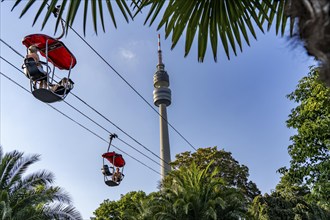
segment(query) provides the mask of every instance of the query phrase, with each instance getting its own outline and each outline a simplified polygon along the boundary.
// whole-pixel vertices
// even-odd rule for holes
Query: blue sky
[[[314,64],[313,60],[307,56],[302,48],[296,47],[285,37],[276,36],[273,30],[264,34],[258,32],[258,41],[251,40],[251,48],[244,44],[242,53],[228,61],[220,46],[218,63],[213,62],[212,52],[208,50],[204,63],[197,63],[197,46],[195,42],[188,57],[184,58],[184,42],[182,38],[174,50],[170,50],[171,44],[170,39],[164,40],[164,30],[156,31],[156,25],[149,27],[143,25],[144,13],[133,22],[126,24],[117,10],[118,28],[114,29],[110,20],[106,20],[106,33],[100,32],[96,36],[90,22],[87,28],[86,40],[152,105],[153,77],[157,62],[157,33],[161,34],[163,61],[170,77],[170,87],[172,91],[172,105],[168,107],[168,120],[196,148],[217,146],[231,152],[234,158],[249,168],[250,180],[254,181],[264,194],[274,189],[280,178],[276,171],[279,167],[288,165],[290,159],[287,153],[287,147],[290,143],[289,138],[296,131],[287,129],[285,122],[295,103],[290,102],[285,96],[294,90],[299,80],[308,73],[308,67]],[[121,195],[134,190],[142,190],[148,193],[157,190],[159,175],[136,161],[126,156],[125,179],[119,187],[110,188],[105,185],[100,170],[102,163],[101,155],[108,149],[106,143],[68,119],[1,76],[1,101],[0,116],[1,124],[0,143],[6,152],[17,150],[30,154],[41,154],[41,161],[35,164],[30,171],[45,169],[52,171],[56,177],[56,184],[66,189],[72,197],[76,207],[86,220],[92,216],[92,212],[106,199],[117,200]],[[153,152],[159,155],[159,119],[157,114],[142,100],[71,31],[62,40],[77,58],[77,64],[71,74],[75,87],[72,91]],[[25,55],[26,49],[21,42],[24,36],[34,33],[41,33],[53,36],[55,19],[51,17],[45,29],[41,31],[41,20],[31,27],[37,5],[20,20],[19,15],[22,5],[10,13],[13,1],[1,2],[1,38],[20,53]],[[100,124],[155,160],[159,160],[149,153],[71,95],[65,100]],[[95,132],[103,138],[108,140],[108,134],[62,101],[52,105]],[[169,128],[172,160],[177,153],[194,150],[176,133]],[[29,90],[29,82],[26,77],[1,59],[1,71]],[[158,171],[161,167],[118,140],[113,140],[115,145],[147,165]],[[1,56],[20,68],[24,60],[1,42]],[[74,29],[82,35],[82,19],[75,19]],[[57,71],[57,75],[65,76],[67,72]]]

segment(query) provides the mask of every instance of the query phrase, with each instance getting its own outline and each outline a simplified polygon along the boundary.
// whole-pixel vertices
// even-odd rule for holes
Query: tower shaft
[[[169,137],[167,119],[167,112],[166,105],[164,104],[160,104],[159,106],[160,120],[160,144],[161,172],[162,177],[164,177],[167,173],[167,172],[171,170],[171,168],[169,164],[171,160],[170,155],[170,148]]]

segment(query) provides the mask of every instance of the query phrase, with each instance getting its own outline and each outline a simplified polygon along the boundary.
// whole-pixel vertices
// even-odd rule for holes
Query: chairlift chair
[[[117,186],[120,184],[124,177],[123,170],[124,172],[125,161],[122,156],[121,154],[117,154],[117,153],[113,151],[114,152],[107,152],[102,155],[103,159],[103,163],[102,172],[104,176],[104,182],[109,186]],[[121,173],[120,179],[114,180],[114,176],[117,168],[119,169],[120,175]],[[112,165],[110,168],[105,162],[106,158]],[[111,172],[110,170],[111,168]]]
[[[104,179],[105,184],[112,187],[113,186],[118,186],[121,182],[123,179],[125,175],[123,174],[125,163],[125,161],[121,154],[119,154],[113,151],[112,152],[108,151],[110,150],[111,143],[113,138],[117,137],[117,135],[115,134],[111,134],[110,136],[110,140],[107,152],[103,154],[102,153],[103,161],[103,166],[101,169]],[[116,180],[114,175],[116,175],[116,172],[117,168],[120,174],[120,178]],[[110,168],[106,163],[105,164],[106,160],[111,164]]]
[[[25,37],[22,42],[27,48],[27,49],[31,46],[35,46],[42,56],[46,58],[46,62],[41,61],[37,63],[33,58],[25,58],[23,67],[25,71],[26,76],[30,79],[30,86],[32,94],[38,99],[44,102],[49,103],[64,100],[67,95],[73,87],[73,83],[70,78],[71,70],[75,66],[77,62],[75,57],[65,45],[59,40],[43,34],[32,34]],[[55,74],[55,68],[62,70],[68,70],[67,79],[67,83],[62,90],[53,90],[52,88],[56,85]],[[41,81],[45,81],[46,87],[44,88],[37,88],[36,83]],[[50,63],[53,64],[53,68],[50,67]]]

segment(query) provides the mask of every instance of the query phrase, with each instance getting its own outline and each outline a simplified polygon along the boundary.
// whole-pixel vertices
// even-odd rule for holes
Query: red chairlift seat
[[[63,70],[69,70],[73,68],[76,64],[77,62],[75,57],[70,51],[64,44],[64,43],[49,36],[42,34],[32,34],[27,36],[23,39],[22,43],[28,48],[33,45],[36,46],[42,56],[44,57],[55,66],[60,69]],[[47,51],[46,50],[48,46],[48,58],[47,55]]]
[[[106,158],[114,167],[112,166],[113,172],[109,171],[109,167],[107,165],[103,165],[102,172],[104,176],[104,180],[105,184],[112,187],[113,186],[118,186],[124,177],[124,175],[122,172],[125,165],[125,161],[121,154],[118,154],[114,152],[107,152],[102,155],[102,156],[105,160]],[[121,175],[120,179],[116,181],[113,179],[113,175],[115,175],[114,170],[114,168],[115,166],[117,168],[121,168]]]
[[[72,89],[73,83],[70,78],[71,69],[75,66],[77,62],[75,57],[65,45],[60,41],[49,36],[42,34],[32,34],[27,36],[23,39],[22,43],[28,48],[32,45],[36,47],[42,56],[46,58],[48,62],[52,63],[54,67],[52,76],[49,76],[51,71],[48,63],[43,63],[44,66],[46,64],[47,72],[41,70],[43,69],[39,67],[38,68],[36,63],[33,59],[27,58],[24,61],[25,67],[27,72],[27,76],[30,78],[31,90],[33,95],[38,99],[46,103],[50,103],[58,101],[63,100],[70,91]],[[69,72],[67,77],[70,82],[72,86],[67,89],[58,85],[58,89],[54,91],[51,90],[51,86],[53,86],[55,66],[61,70],[68,70]],[[42,88],[36,89],[33,85],[34,81],[38,81],[41,80],[47,80],[47,88]]]

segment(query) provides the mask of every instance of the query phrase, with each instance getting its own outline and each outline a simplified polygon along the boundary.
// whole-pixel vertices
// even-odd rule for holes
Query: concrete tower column
[[[160,161],[161,163],[161,175],[164,177],[167,173],[167,172],[171,170],[169,163],[171,161],[170,154],[170,147],[168,130],[167,117],[167,112],[166,105],[164,104],[160,104],[159,107],[159,112],[162,117],[160,117],[160,153],[162,159],[164,159]]]

